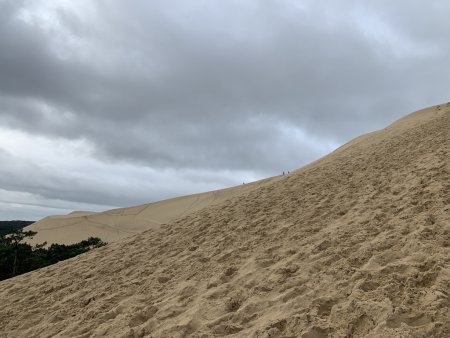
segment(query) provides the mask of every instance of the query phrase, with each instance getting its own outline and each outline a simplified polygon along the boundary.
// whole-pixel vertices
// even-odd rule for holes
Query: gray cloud
[[[383,126],[410,111],[446,100],[450,80],[448,35],[450,31],[446,18],[450,5],[444,1],[372,1],[368,2],[346,1],[331,2],[315,1],[195,1],[191,2],[101,1],[94,2],[20,1],[2,0],[0,7],[0,126],[57,142],[85,140],[91,145],[91,157],[103,165],[90,182],[83,168],[78,181],[66,173],[59,173],[43,168],[34,183],[25,180],[18,189],[16,176],[1,182],[0,188],[37,194],[44,198],[110,205],[124,205],[147,201],[147,193],[133,194],[128,187],[111,187],[112,182],[101,178],[108,173],[108,165],[116,166],[115,175],[127,175],[136,170],[143,174],[142,179],[156,177],[150,172],[164,171],[169,182],[174,176],[182,178],[182,185],[155,188],[150,192],[154,199],[238,183],[245,179],[263,177],[301,166],[357,135]],[[22,162],[13,169],[25,176],[31,169]],[[116,169],[128,165],[134,169]]]

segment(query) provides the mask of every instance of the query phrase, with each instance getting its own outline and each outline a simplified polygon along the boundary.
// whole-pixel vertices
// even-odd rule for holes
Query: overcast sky
[[[75,210],[100,210],[149,202],[176,196],[231,186],[292,170],[320,157],[356,136],[383,127],[405,114],[423,107],[450,100],[450,1],[397,0],[339,1],[298,0],[198,0],[184,1],[110,0],[44,1],[0,0],[0,219],[37,219],[50,214],[63,214]]]

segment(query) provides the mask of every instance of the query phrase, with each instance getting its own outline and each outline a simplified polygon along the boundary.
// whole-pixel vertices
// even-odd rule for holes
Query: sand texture
[[[0,283],[0,337],[7,337],[239,337],[301,337],[305,338],[344,337],[450,337],[450,104],[443,104],[411,114],[382,130],[358,138],[329,155],[293,173],[155,228],[66,261]]]
[[[45,242],[49,245],[53,243],[66,244],[72,244],[91,237],[98,237],[109,243],[140,233],[146,230],[157,228],[163,224],[168,223],[176,219],[202,209],[222,202],[243,193],[247,193],[252,190],[273,181],[278,178],[270,178],[257,182],[238,186],[226,189],[180,197],[134,207],[115,209],[97,213],[93,212],[78,211],[65,215],[50,216],[32,224],[24,229],[38,232],[33,238],[27,241],[31,244],[39,244]]]

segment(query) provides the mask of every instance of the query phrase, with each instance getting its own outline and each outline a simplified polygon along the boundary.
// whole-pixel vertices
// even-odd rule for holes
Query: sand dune
[[[254,189],[278,179],[274,177],[256,182],[225,189],[175,198],[148,204],[127,208],[114,209],[99,213],[82,211],[76,211],[66,215],[49,216],[25,228],[25,229],[38,232],[33,238],[27,241],[32,244],[47,242],[49,246],[51,243],[70,244],[92,237],[98,237],[109,243],[151,229],[157,228],[162,224],[168,223],[180,217],[186,216],[191,213],[224,201],[243,193],[247,193]]]
[[[360,137],[327,156],[293,173],[140,234],[122,240],[67,261],[0,283],[0,336],[11,337],[252,337],[450,337],[450,104],[444,104],[411,114],[383,130]]]

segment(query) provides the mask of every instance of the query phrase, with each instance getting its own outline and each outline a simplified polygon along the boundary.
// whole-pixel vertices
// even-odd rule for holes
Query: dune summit
[[[450,104],[443,104],[413,113],[382,130],[359,137],[327,156],[289,175],[140,234],[130,237],[56,265],[1,282],[0,335],[8,337],[210,337],[219,336],[242,337],[450,337],[450,195],[449,190]]]

